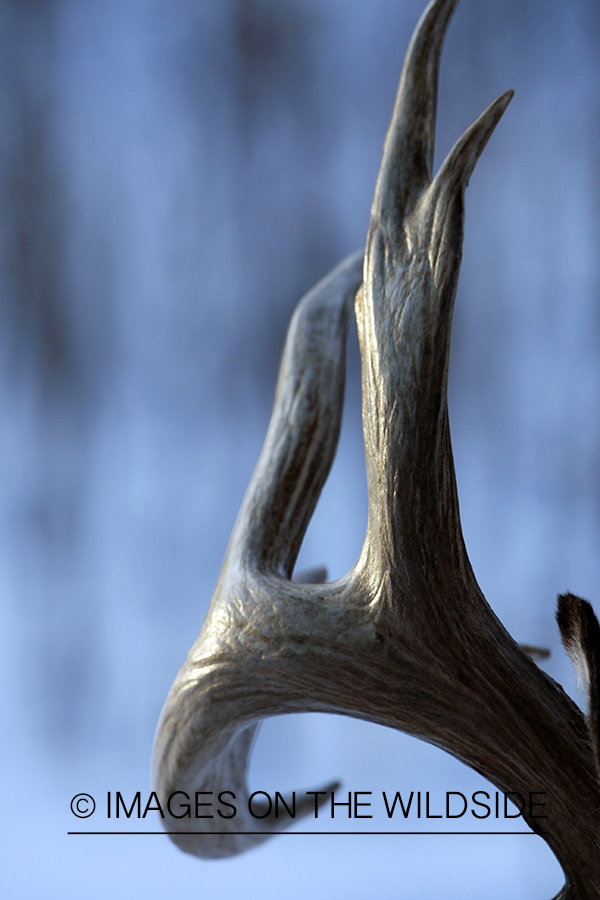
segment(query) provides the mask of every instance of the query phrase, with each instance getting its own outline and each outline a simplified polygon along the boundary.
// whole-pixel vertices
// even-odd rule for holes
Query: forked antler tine
[[[558,597],[557,620],[564,646],[575,668],[580,686],[586,693],[588,701],[587,723],[597,770],[597,776],[600,783],[600,625],[590,604],[586,601],[569,593]]]
[[[416,28],[405,58],[393,111],[385,142],[372,208],[372,216],[391,222],[409,212],[416,199],[431,179],[434,152],[439,66],[443,42],[448,24],[458,0],[433,0],[423,14]]]
[[[464,212],[463,195],[473,168],[514,93],[509,90],[490,105],[455,144],[433,181],[425,187],[404,215],[401,204],[392,217],[396,174],[389,168],[378,179],[379,197],[390,216],[382,222],[379,213],[372,214],[367,242],[363,288],[357,297],[357,317],[363,364],[363,402],[370,513],[369,542],[380,547],[382,530],[393,534],[392,545],[409,538],[419,523],[414,549],[418,554],[434,552],[426,543],[429,532],[439,556],[447,533],[446,551],[455,555],[461,539],[447,416],[447,383],[451,325],[461,259]],[[434,28],[433,14],[448,11],[442,4],[433,3],[424,18],[430,30]],[[391,128],[387,141],[391,155],[396,136]],[[411,122],[405,110],[403,124],[409,131]],[[382,478],[381,460],[386,460],[386,478]],[[422,112],[414,111],[418,131]],[[390,217],[397,227],[390,229]]]
[[[298,305],[291,320],[282,359],[271,421],[262,451],[244,500],[230,544],[230,554],[238,554],[245,564],[266,572],[279,573],[290,578],[302,540],[333,461],[339,436],[345,383],[345,352],[349,318],[355,294],[362,280],[363,250],[349,256],[311,290]]]
[[[422,201],[423,211],[420,215],[430,218],[431,242],[429,250],[430,263],[435,281],[439,283],[444,276],[440,264],[444,259],[457,280],[462,249],[463,223],[462,197],[478,160],[514,94],[510,89],[498,97],[472,124],[458,140],[442,164]]]

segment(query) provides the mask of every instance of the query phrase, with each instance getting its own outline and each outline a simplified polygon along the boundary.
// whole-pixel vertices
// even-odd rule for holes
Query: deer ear
[[[599,779],[600,779],[600,625],[590,604],[586,601],[569,593],[558,597],[557,620],[565,648],[576,670],[580,687],[586,691],[588,699],[588,712],[587,721]]]

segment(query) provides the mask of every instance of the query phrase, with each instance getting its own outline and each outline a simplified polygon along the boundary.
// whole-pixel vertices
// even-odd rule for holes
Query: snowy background
[[[68,836],[83,825],[69,813],[70,798],[85,790],[103,806],[107,791],[148,794],[153,731],[169,687],[202,623],[236,515],[267,428],[279,356],[289,316],[300,295],[344,256],[363,244],[380,154],[405,50],[424,3],[418,0],[0,0],[0,571],[4,740],[1,744],[3,890],[14,900],[202,896],[265,898],[548,898],[562,886],[561,872],[545,844],[535,836],[284,836],[232,861],[203,862],[181,854],[164,836]],[[517,93],[467,188],[465,249],[453,333],[450,410],[464,531],[473,566],[490,604],[517,639],[553,649],[545,668],[577,699],[577,689],[554,622],[555,596],[568,588],[600,605],[600,256],[600,6],[593,0],[462,0],[448,32],[441,73],[437,162],[489,102],[509,87]],[[487,783],[445,754],[396,732],[337,717],[306,715],[268,721],[256,746],[250,777],[253,790],[309,789],[338,776],[348,791],[475,791]],[[350,568],[359,554],[367,521],[356,340],[352,340],[343,436],[338,458],[302,550],[299,567],[326,563],[334,579]],[[107,828],[99,810],[86,827]],[[372,830],[391,826],[374,818]]]

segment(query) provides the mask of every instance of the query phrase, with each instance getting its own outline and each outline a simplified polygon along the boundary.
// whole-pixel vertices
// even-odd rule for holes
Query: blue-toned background
[[[424,4],[416,0],[0,0],[0,503],[0,551],[2,715],[2,884],[14,900],[190,896],[265,898],[549,898],[563,883],[554,857],[538,837],[282,837],[232,861],[206,862],[182,855],[165,837],[67,836],[78,824],[68,809],[73,794],[148,793],[153,730],[169,687],[202,623],[235,517],[267,428],[280,350],[289,318],[298,297],[342,257],[363,244],[380,153],[405,49]],[[449,30],[441,73],[437,162],[488,103],[509,87],[517,94],[480,161],[467,192],[465,248],[453,336],[450,409],[464,529],[471,560],[488,600],[516,639],[553,648],[545,670],[580,698],[554,622],[555,595],[569,588],[600,605],[600,182],[600,5],[594,0],[462,0]],[[253,790],[310,789],[337,775],[347,791],[475,791],[487,783],[442,752],[392,731],[341,718],[309,715],[266,722],[257,744],[250,777]],[[333,578],[350,568],[360,552],[367,517],[355,338],[340,453],[302,550],[299,567],[326,563]],[[357,827],[338,818],[305,827]],[[99,810],[86,827],[107,828]],[[372,830],[390,826],[380,817],[367,823]]]

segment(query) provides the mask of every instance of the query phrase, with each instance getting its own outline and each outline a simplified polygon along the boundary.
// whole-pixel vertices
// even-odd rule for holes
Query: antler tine
[[[406,55],[390,123],[384,145],[372,208],[372,216],[392,223],[409,212],[416,199],[431,179],[434,152],[439,66],[443,42],[447,27],[458,0],[432,0],[417,25]]]
[[[355,301],[363,366],[363,412],[369,488],[369,566],[381,546],[380,533],[390,533],[389,548],[414,537],[412,552],[422,559],[427,550],[438,558],[442,551],[454,556],[458,565],[464,566],[447,413],[447,382],[451,324],[461,259],[464,213],[463,194],[474,166],[514,93],[510,90],[497,99],[459,139],[432,182],[422,188],[408,214],[397,209],[394,229],[376,213],[371,217],[365,259],[364,284]],[[387,210],[392,208],[395,184],[388,190],[379,178],[378,190]],[[431,15],[437,11],[449,12],[442,4],[433,3],[424,18],[433,30]],[[381,460],[386,460],[386,478],[382,478]],[[447,536],[445,549],[439,538]],[[394,151],[389,132],[390,155]]]
[[[462,253],[463,221],[463,195],[476,164],[493,132],[514,95],[514,91],[509,90],[496,99],[463,134],[449,153],[422,199],[416,219],[421,229],[426,228],[431,234],[428,253],[434,281],[441,283],[450,275],[454,280],[454,285],[450,280],[449,287],[452,292],[458,279],[459,266]],[[449,347],[444,355],[449,356]]]
[[[292,823],[265,813],[258,818],[249,814],[246,775],[249,754],[261,718],[308,707],[311,695],[302,672],[286,669],[286,651],[281,649],[281,634],[288,634],[288,650],[303,652],[314,631],[316,613],[321,611],[321,635],[324,646],[341,632],[335,613],[329,622],[321,599],[326,590],[289,581],[303,535],[329,470],[337,446],[343,402],[346,335],[351,305],[362,278],[362,250],[347,258],[308,293],[298,305],[288,331],[269,430],[234,529],[223,567],[204,625],[170,691],[158,724],[153,757],[153,781],[158,795],[169,810],[165,823],[173,840],[182,850],[204,858],[234,855],[265,841],[270,831]],[[235,800],[240,813],[233,819],[226,815],[202,820],[205,833],[200,838],[186,818],[171,812],[167,799],[183,792],[191,797],[203,791]],[[315,809],[308,796],[294,806],[297,818]],[[320,788],[320,805],[337,784]],[[320,580],[326,573],[316,571],[313,576]]]
[[[239,554],[244,563],[264,572],[278,572],[290,578],[302,540],[335,456],[340,430],[345,381],[345,352],[350,312],[354,298],[362,279],[363,250],[348,257],[311,290],[298,305],[291,320],[281,364],[273,411],[265,442],[232,535],[229,554]]]

